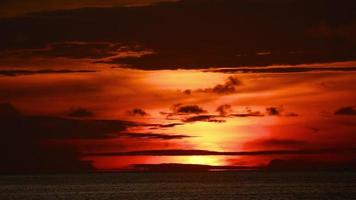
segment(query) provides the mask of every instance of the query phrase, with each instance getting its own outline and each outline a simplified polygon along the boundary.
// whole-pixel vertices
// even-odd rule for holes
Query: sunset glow
[[[356,124],[356,41],[354,37],[356,17],[352,9],[355,4],[341,6],[342,14],[328,16],[334,8],[333,4],[309,2],[307,8],[299,1],[270,3],[266,1],[162,1],[143,1],[139,0],[88,4],[83,2],[58,4],[54,11],[48,4],[20,8],[10,3],[8,12],[0,14],[0,106],[1,132],[5,135],[0,150],[5,158],[3,171],[62,171],[155,170],[170,166],[224,169],[267,168],[273,166],[274,161],[282,160],[288,164],[300,160],[324,165],[341,166],[355,160]],[[35,10],[36,14],[24,14]],[[305,14],[300,18],[300,9]]]

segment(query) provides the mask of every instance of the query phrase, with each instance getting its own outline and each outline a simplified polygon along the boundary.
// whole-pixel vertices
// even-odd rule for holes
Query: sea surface
[[[109,173],[54,175],[22,175],[0,176],[0,200],[61,200],[65,199],[72,200],[114,200],[118,199],[129,200],[156,200],[160,199],[171,200],[225,200],[229,199],[256,200],[260,200],[318,199],[329,200],[350,199],[356,199],[356,172],[244,172],[203,172],[199,173],[195,172],[179,173]]]

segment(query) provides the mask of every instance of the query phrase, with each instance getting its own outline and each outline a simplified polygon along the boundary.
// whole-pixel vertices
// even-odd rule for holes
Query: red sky
[[[5,3],[14,17],[0,19],[1,36],[6,42],[0,44],[0,112],[2,139],[0,153],[4,159],[0,172],[66,171],[134,169],[140,164],[153,165],[167,163],[244,167],[266,167],[273,160],[303,160],[308,166],[314,163],[331,165],[355,161],[356,120],[356,42],[351,35],[355,32],[356,16],[352,11],[356,4],[349,1],[348,5],[329,1],[290,1],[286,2],[242,1],[235,2],[199,0],[146,5],[156,1],[107,1],[105,5],[92,1],[82,1],[74,6],[68,3],[57,5],[58,1],[38,7],[39,1],[30,1],[28,11],[49,11],[45,13],[22,16],[27,10],[19,3]],[[145,3],[140,7],[106,7],[130,4],[135,5]],[[290,12],[290,21],[277,17]],[[76,9],[93,5],[101,8]],[[304,15],[296,15],[304,5]],[[243,8],[252,10],[248,12],[235,12]],[[213,16],[212,11],[222,15]]]

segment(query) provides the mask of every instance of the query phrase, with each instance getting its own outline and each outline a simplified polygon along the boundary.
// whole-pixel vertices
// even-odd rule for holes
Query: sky
[[[356,43],[356,18],[354,1],[308,0],[189,0],[173,1],[139,0],[80,1],[38,0],[18,1],[0,1],[0,133],[1,173],[70,172],[126,170],[231,170],[262,169],[278,170],[299,169],[307,170],[326,169],[356,169]]]

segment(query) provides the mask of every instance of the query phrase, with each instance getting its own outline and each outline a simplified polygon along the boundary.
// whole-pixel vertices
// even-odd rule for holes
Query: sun
[[[195,164],[206,165],[217,166],[224,165],[224,163],[221,159],[216,156],[187,156],[185,160],[183,161],[185,165],[186,164]]]

